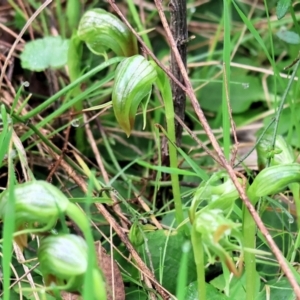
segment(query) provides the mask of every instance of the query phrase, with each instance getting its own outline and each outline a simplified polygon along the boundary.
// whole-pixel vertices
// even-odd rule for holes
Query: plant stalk
[[[205,272],[204,257],[204,252],[202,242],[201,234],[197,232],[195,228],[195,224],[193,224],[192,229],[191,238],[194,254],[194,258],[196,266],[197,275],[197,279],[198,299],[205,300],[206,300]]]
[[[255,299],[255,287],[256,279],[255,281],[256,273],[256,263],[255,254],[247,251],[245,251],[244,256],[245,267],[246,281],[246,300],[251,300]],[[251,214],[244,204],[243,211],[244,209],[243,218],[243,229],[244,243],[244,247],[250,249],[256,249],[256,242],[255,238],[256,230],[256,224]]]
[[[179,52],[181,58],[186,68],[187,54],[187,40],[188,38],[187,23],[186,0],[171,0],[169,4],[170,16],[170,26],[173,37],[177,44],[177,48]],[[180,119],[184,121],[185,115],[186,97],[185,92],[173,80],[171,84],[172,88],[172,91],[174,106],[175,113]],[[178,81],[184,85],[184,81],[173,50],[171,52],[171,71],[174,76],[178,79]],[[183,129],[179,122],[176,119],[175,123],[176,143],[179,148],[181,144],[182,131]]]

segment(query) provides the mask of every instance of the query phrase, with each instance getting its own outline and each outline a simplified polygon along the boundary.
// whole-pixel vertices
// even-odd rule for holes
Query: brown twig
[[[175,117],[177,120],[181,125],[188,133],[197,143],[205,152],[219,164],[221,165],[220,161],[219,161],[218,157],[216,157],[214,153],[203,143],[202,143],[193,131],[189,129],[187,125],[179,118],[178,119],[176,115]]]
[[[109,177],[105,169],[103,161],[99,151],[99,149],[93,135],[92,131],[88,122],[87,121],[87,117],[85,114],[83,115],[85,126],[85,130],[87,135],[88,141],[94,154],[96,160],[102,175],[106,184],[108,185],[109,183]],[[123,214],[120,206],[113,192],[112,193],[111,191],[110,196],[114,203],[113,208],[119,217],[124,215]],[[127,224],[128,220],[127,222],[124,221],[122,217],[120,217],[120,221],[123,227],[127,229],[128,228]],[[105,136],[105,133],[101,127],[100,126],[101,136]]]
[[[287,264],[283,255],[270,234],[253,206],[246,195],[245,190],[239,182],[235,173],[231,165],[226,160],[224,154],[215,137],[209,125],[201,108],[194,92],[184,65],[182,61],[171,32],[166,18],[163,11],[162,2],[159,0],[154,0],[162,23],[166,33],[169,44],[174,54],[184,80],[185,84],[184,90],[189,98],[196,114],[204,129],[224,168],[225,168],[237,189],[240,196],[256,223],[259,229],[262,233],[275,256],[282,270],[285,274],[291,285],[298,299],[300,299],[300,288]],[[163,67],[157,59],[154,54],[150,51],[139,37],[137,33],[130,25],[113,0],[109,0],[110,4],[124,22],[125,22],[135,35],[151,57],[167,74],[174,81],[182,88],[182,84],[174,80],[174,76]]]

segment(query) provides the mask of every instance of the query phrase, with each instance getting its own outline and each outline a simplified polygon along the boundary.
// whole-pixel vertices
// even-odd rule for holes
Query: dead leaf
[[[96,242],[96,253],[98,261],[99,266],[102,271],[106,284],[107,296],[107,300],[125,300],[125,294],[124,285],[121,273],[116,262],[112,260],[111,256],[106,253],[105,249],[101,246],[100,242]]]

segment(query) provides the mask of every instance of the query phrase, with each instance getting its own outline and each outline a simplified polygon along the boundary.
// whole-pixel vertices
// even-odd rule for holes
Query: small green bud
[[[139,225],[137,223],[133,223],[133,224],[130,229],[129,234],[129,239],[133,246],[137,247],[140,246],[144,243],[144,239],[142,234],[140,230],[143,230],[138,227]]]

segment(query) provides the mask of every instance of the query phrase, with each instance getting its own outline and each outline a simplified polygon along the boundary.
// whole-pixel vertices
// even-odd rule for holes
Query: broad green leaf
[[[210,300],[228,300],[232,298],[229,298],[225,295],[220,292],[214,287],[210,284],[206,283],[206,298]],[[186,290],[186,295],[184,299],[187,300],[197,300],[199,299],[198,294],[197,285],[197,281],[195,281],[190,284],[189,285]]]
[[[144,290],[138,289],[136,287],[132,286],[130,287],[125,287],[126,295],[126,299],[135,300],[147,300],[149,299],[148,296]]]
[[[286,42],[286,43],[293,44],[300,44],[300,37],[298,33],[286,30],[281,30],[276,33],[277,37]]]
[[[256,300],[264,300],[268,298],[274,300],[293,300],[297,299],[295,294],[288,280],[284,277],[280,277],[280,279],[275,279],[270,281],[266,283],[264,288],[259,294]]]
[[[23,68],[28,69],[32,71],[42,71],[48,68],[59,68],[63,66],[67,63],[67,59],[69,44],[69,40],[64,40],[59,36],[54,37],[47,37],[40,39],[35,40],[27,43],[26,44],[22,53],[20,56],[21,60],[21,64]]]
[[[246,282],[246,278],[245,274],[241,277],[234,277],[230,280],[229,291],[228,289],[229,294],[227,299],[235,300],[246,299],[246,293],[245,288]],[[226,275],[222,274],[210,281],[211,286],[215,287],[218,291],[224,291],[226,288],[226,283],[225,276]],[[255,276],[255,280],[257,282],[253,284],[256,288],[255,294],[258,295],[260,287],[260,278],[258,273],[256,271]],[[211,298],[206,297],[209,299]]]
[[[79,24],[78,33],[79,38],[84,41],[92,52],[96,54],[103,54],[107,49],[111,49],[119,56],[124,56],[128,57],[137,54],[138,51],[136,39],[126,25],[122,22],[114,15],[102,9],[97,8],[92,10],[87,11],[82,17]]]
[[[279,20],[285,16],[289,9],[291,5],[291,0],[279,0],[277,4],[276,10],[276,14],[278,19]]]
[[[182,246],[186,240],[185,232],[172,233],[169,236],[169,232],[164,230],[158,230],[153,232],[145,233],[146,237],[146,241],[144,245],[139,248],[139,253],[143,255],[146,262],[149,266],[149,258],[145,251],[145,244],[147,244],[152,262],[154,267],[155,275],[158,280],[162,280],[162,285],[168,290],[172,293],[176,293],[177,276],[180,265],[180,262],[182,254]],[[196,280],[196,267],[194,262],[193,251],[190,251],[188,255],[187,272],[187,280],[188,284]]]
[[[246,75],[240,72],[233,72],[231,79],[235,82],[230,85],[230,103],[233,114],[242,113],[248,111],[252,103],[264,98],[263,90],[260,82],[258,77]],[[200,103],[202,108],[206,110],[214,112],[218,112],[221,108],[222,100],[222,83],[220,82],[210,82],[204,87],[199,91],[200,95]]]
[[[129,136],[134,124],[135,116],[138,107],[140,103],[151,91],[152,85],[156,79],[157,75],[156,71],[153,65],[142,56],[140,55],[135,55],[122,61],[117,68],[115,74],[115,80],[112,93],[112,102],[115,116],[119,124],[126,134]]]

